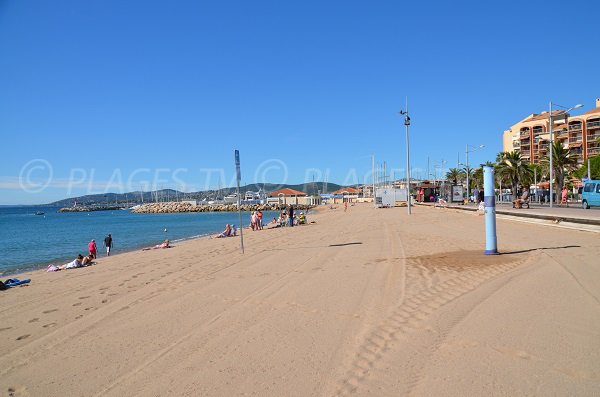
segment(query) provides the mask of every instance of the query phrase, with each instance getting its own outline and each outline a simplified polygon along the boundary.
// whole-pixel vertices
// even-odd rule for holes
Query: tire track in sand
[[[506,257],[498,264],[475,266],[468,264],[469,255],[461,257],[460,253],[452,255],[432,255],[412,258],[408,258],[406,266],[406,280],[425,280],[431,287],[413,291],[408,291],[404,299],[392,310],[391,314],[370,332],[359,347],[345,376],[339,382],[335,395],[343,396],[355,393],[373,371],[384,356],[392,350],[408,334],[423,329],[424,323],[431,315],[442,307],[472,291],[491,279],[508,272],[525,263],[529,255],[523,259]],[[395,390],[395,394],[408,394],[419,382],[419,364],[402,381],[403,390]],[[423,363],[437,350],[438,343],[430,343],[418,349],[418,353],[410,354]],[[435,337],[441,340],[449,330],[468,313],[464,314],[457,316]],[[445,276],[446,280],[434,283],[435,275]]]

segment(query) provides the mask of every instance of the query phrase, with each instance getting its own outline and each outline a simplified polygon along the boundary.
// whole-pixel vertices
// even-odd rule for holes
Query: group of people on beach
[[[276,227],[283,227],[287,226],[291,227],[306,224],[306,216],[303,211],[298,214],[300,215],[295,215],[294,209],[292,205],[288,205],[285,210],[281,212],[278,218],[274,218],[271,223],[276,225]]]
[[[93,260],[97,259],[97,244],[93,238],[88,244],[88,255],[84,256],[80,254],[72,261],[66,264],[60,265],[56,265],[52,264],[48,265],[47,270],[48,272],[72,269],[77,268],[89,266],[94,264]],[[104,239],[103,243],[106,250],[106,256],[109,256],[112,248],[113,248],[113,242],[112,235],[109,233]]]
[[[267,225],[268,228],[291,227],[306,224],[307,222],[306,215],[302,211],[297,216],[292,205],[288,205],[284,210]],[[251,211],[249,228],[253,231],[263,230],[265,226],[263,219],[263,214],[261,210]],[[214,236],[215,238],[232,237],[237,235],[237,229],[235,225],[226,224],[225,229],[220,233]]]
[[[103,243],[106,250],[106,256],[110,256],[110,253],[113,246],[113,242],[112,235],[109,233],[104,239]],[[89,254],[93,256],[93,260],[97,258],[97,247],[96,243],[94,239],[92,239],[88,244],[88,250]]]

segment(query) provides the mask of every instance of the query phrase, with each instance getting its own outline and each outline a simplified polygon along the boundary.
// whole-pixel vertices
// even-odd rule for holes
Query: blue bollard
[[[484,196],[485,218],[486,240],[485,255],[493,255],[498,254],[497,246],[496,225],[495,193],[494,168],[490,166],[483,166],[484,182]]]

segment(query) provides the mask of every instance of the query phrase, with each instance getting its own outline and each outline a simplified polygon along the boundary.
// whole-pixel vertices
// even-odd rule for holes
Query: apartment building
[[[600,98],[597,98],[595,108],[577,116],[572,116],[560,110],[553,111],[553,136],[555,141],[560,141],[577,159],[579,163],[583,163],[588,158],[600,154]],[[503,133],[503,151],[509,152],[519,150],[523,159],[529,162],[537,164],[549,151],[549,115],[547,111],[539,114],[531,114],[511,127]]]

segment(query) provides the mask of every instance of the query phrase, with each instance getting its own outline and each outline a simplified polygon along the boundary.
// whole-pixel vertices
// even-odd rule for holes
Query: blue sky
[[[492,160],[501,149],[501,132],[526,115],[547,109],[550,98],[564,106],[582,102],[589,111],[600,91],[595,79],[599,63],[596,24],[590,16],[600,14],[599,1],[480,2],[248,1],[30,1],[0,0],[0,204],[42,203],[90,192],[121,191],[157,186],[192,190],[233,184],[233,149],[241,151],[243,183],[267,181],[295,183],[324,178],[342,184],[368,181],[372,154],[398,175],[404,175],[405,153],[403,119],[397,114],[408,95],[411,118],[411,161],[414,175],[425,177],[428,157],[431,165],[445,161],[444,168],[455,167],[458,154],[463,162],[466,144],[487,146],[469,155],[471,164]]]

